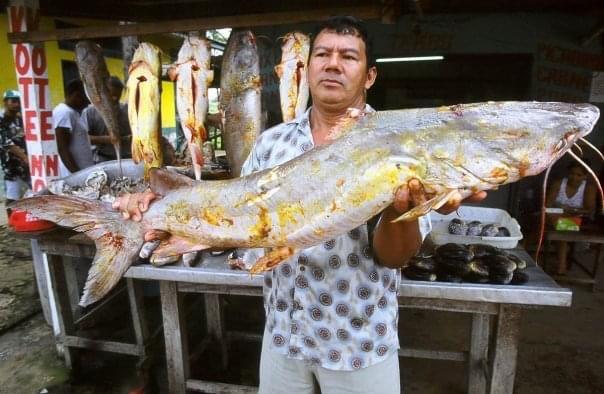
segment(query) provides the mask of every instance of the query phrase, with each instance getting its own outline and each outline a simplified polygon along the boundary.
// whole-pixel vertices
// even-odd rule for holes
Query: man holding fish
[[[260,370],[260,393],[278,392],[299,393],[315,392],[315,379],[322,392],[400,393],[397,322],[398,318],[397,292],[400,276],[399,269],[416,253],[429,229],[429,222],[425,217],[415,220],[392,223],[401,214],[429,199],[418,181],[412,180],[398,189],[394,203],[381,213],[373,230],[363,225],[324,243],[301,251],[265,275],[264,293],[267,315]],[[290,160],[315,147],[331,143],[335,129],[340,125],[373,110],[365,101],[367,91],[374,84],[377,74],[366,29],[362,22],[352,17],[334,17],[325,22],[317,31],[312,44],[308,69],[308,80],[313,106],[297,118],[265,131],[258,139],[242,170],[242,175],[272,167]],[[147,193],[120,198],[115,205],[126,216],[138,221],[156,195]],[[446,213],[454,211],[461,204],[461,194],[454,195],[439,211]],[[475,201],[482,200],[487,193],[480,192],[469,198]]]

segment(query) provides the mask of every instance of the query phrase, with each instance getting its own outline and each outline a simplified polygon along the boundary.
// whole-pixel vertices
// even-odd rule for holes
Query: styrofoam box
[[[457,211],[447,215],[442,215],[436,212],[431,212],[430,217],[432,225],[432,230],[429,236],[435,244],[439,245],[449,243],[472,244],[488,244],[499,248],[508,249],[514,248],[523,237],[520,227],[517,221],[508,214],[505,210],[493,208],[465,206],[461,206]],[[474,236],[457,235],[449,234],[448,227],[450,221],[456,217],[467,222],[475,220],[480,221],[483,225],[494,224],[499,227],[506,227],[510,232],[510,237],[496,237]]]

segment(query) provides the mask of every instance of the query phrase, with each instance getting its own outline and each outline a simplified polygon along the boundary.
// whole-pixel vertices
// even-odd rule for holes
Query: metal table
[[[514,253],[531,262],[527,269],[530,279],[528,283],[522,286],[479,284],[460,284],[437,282],[420,282],[403,279],[399,291],[399,303],[401,308],[416,308],[459,312],[472,314],[470,349],[458,352],[403,348],[398,353],[403,356],[468,362],[468,393],[513,393],[519,337],[519,325],[522,308],[546,306],[571,306],[572,291],[560,287],[536,266],[525,251],[515,249]],[[208,333],[219,340],[223,347],[223,363],[226,358],[225,342],[232,336],[260,339],[260,335],[226,332],[223,321],[219,294],[261,296],[262,276],[251,276],[245,272],[229,270],[224,261],[225,257],[213,257],[205,255],[203,263],[199,267],[168,266],[157,268],[149,265],[133,266],[126,273],[126,278],[159,281],[160,287],[170,393],[183,393],[187,390],[196,390],[208,392],[255,392],[257,388],[197,380],[189,377],[188,360],[188,347],[186,341],[186,328],[181,306],[183,293],[192,292],[205,294],[205,299]],[[490,319],[494,320],[494,336],[491,341]]]

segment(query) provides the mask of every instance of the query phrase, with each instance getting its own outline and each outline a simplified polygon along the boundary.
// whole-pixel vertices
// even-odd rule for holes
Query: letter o
[[[28,49],[25,45],[21,44],[17,44],[15,51],[15,64],[17,71],[20,75],[25,75],[30,67],[30,57]]]

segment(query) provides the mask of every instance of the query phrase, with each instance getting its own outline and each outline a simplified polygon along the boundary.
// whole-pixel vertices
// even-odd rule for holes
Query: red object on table
[[[53,222],[48,221],[37,218],[25,211],[19,210],[12,210],[8,219],[8,224],[17,232],[27,232],[40,231],[50,229],[56,226]]]

